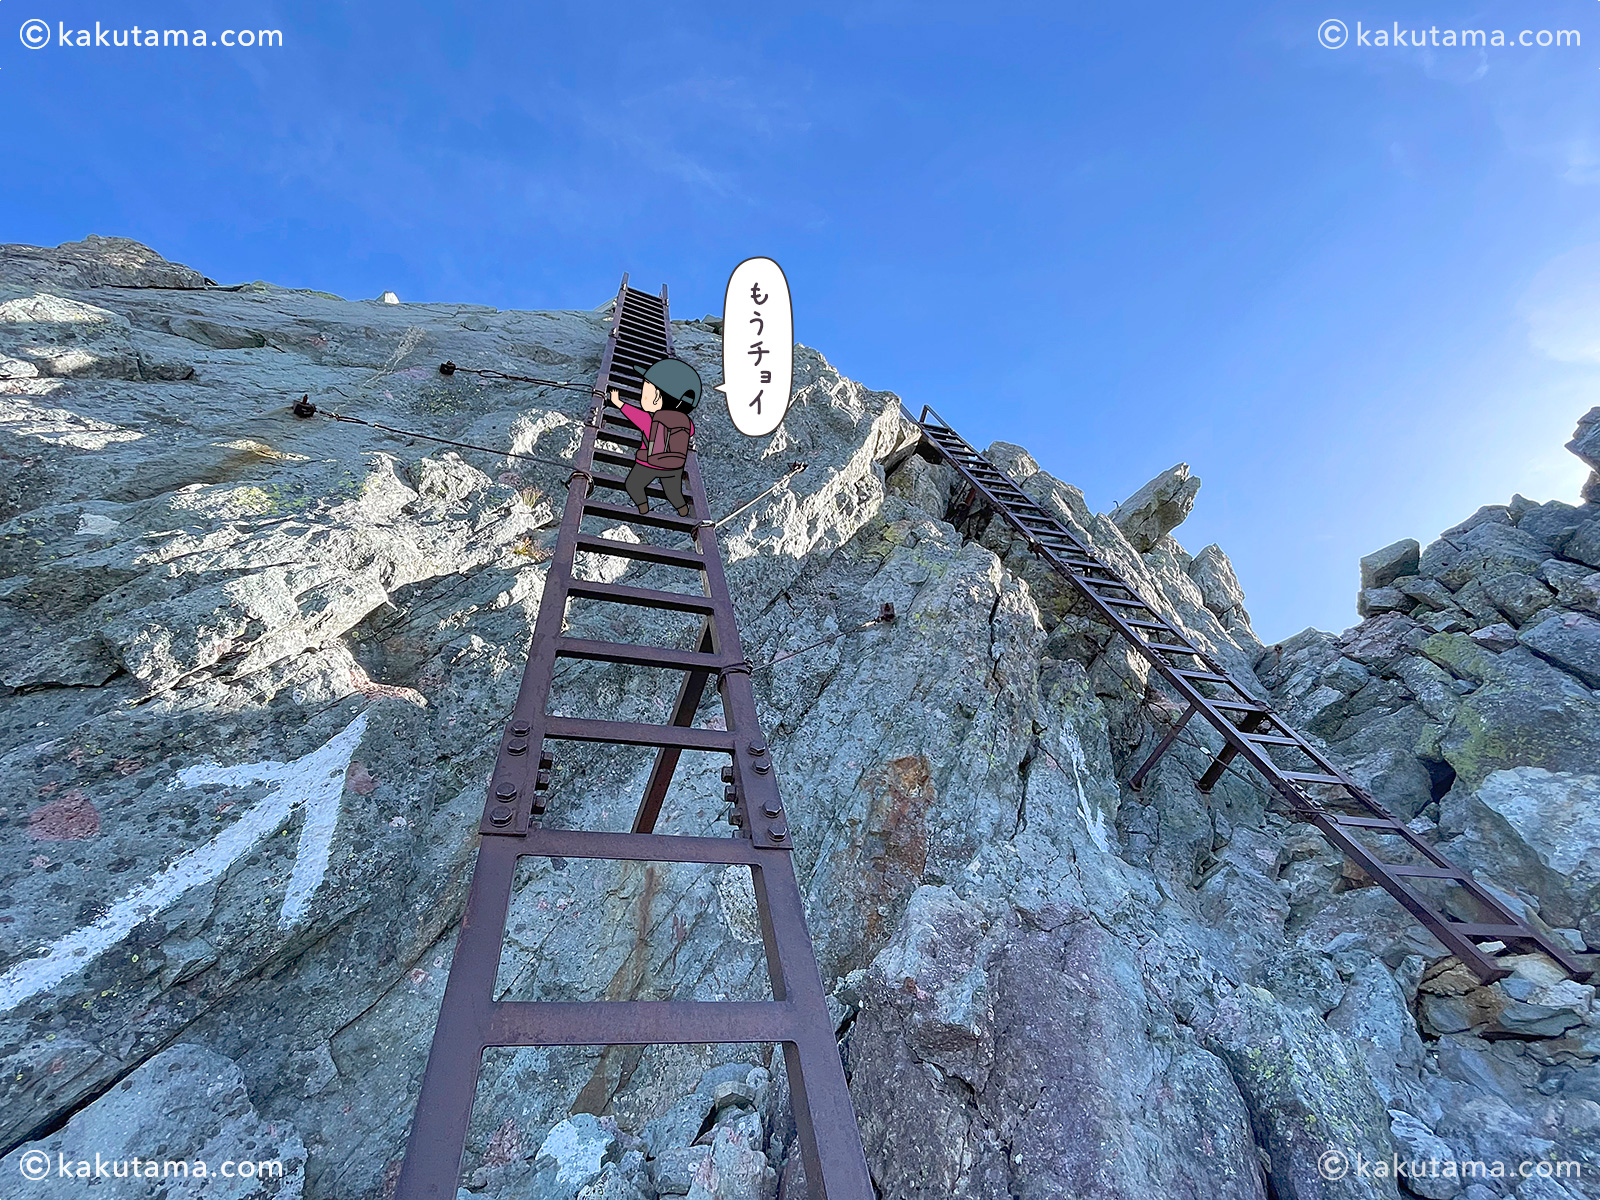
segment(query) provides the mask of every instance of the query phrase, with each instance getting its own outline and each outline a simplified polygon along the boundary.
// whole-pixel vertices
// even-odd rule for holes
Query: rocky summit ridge
[[[588,382],[605,338],[606,311],[502,312],[480,306],[357,301],[260,283],[224,288],[128,240],[94,238],[52,249],[0,246],[0,684],[0,1186],[7,1197],[57,1197],[68,1184],[21,1174],[26,1156],[277,1160],[282,1173],[231,1182],[227,1196],[375,1200],[391,1193],[455,938],[488,771],[520,677],[565,482],[559,468],[289,413],[297,397],[391,426],[558,460],[576,449],[585,394],[438,370],[438,363]],[[750,443],[711,407],[702,413],[702,464],[718,517],[809,464],[723,528],[729,576],[793,830],[797,863],[875,1183],[887,1198],[1435,1198],[1549,1200],[1600,1195],[1600,1015],[1593,992],[1537,955],[1505,954],[1509,977],[1484,987],[1307,825],[1290,822],[1246,769],[1230,769],[1209,796],[1193,784],[1219,745],[1192,727],[1135,793],[1125,781],[1176,716],[1147,669],[997,522],[950,525],[950,474],[919,455],[896,396],[863,387],[799,347],[794,405],[779,431]],[[1428,545],[1397,543],[1363,559],[1359,625],[1262,646],[1224,551],[1186,552],[1174,537],[1200,485],[1179,465],[1107,516],[1011,444],[986,452],[1231,671],[1282,709],[1374,794],[1581,955],[1600,948],[1600,478],[1582,503],[1490,505]],[[804,1194],[782,1063],[762,1046],[529,1049],[486,1059],[461,1200],[767,1200]],[[525,859],[500,968],[509,999],[767,998],[749,877],[736,870]],[[549,819],[594,828],[625,824],[650,766],[644,751],[558,751]],[[677,682],[606,664],[566,663],[558,687],[566,714],[661,720]],[[664,832],[724,831],[715,763],[688,755],[664,807]],[[570,627],[612,639],[677,646],[694,632],[671,617],[573,607]],[[104,1197],[221,1195],[205,1182],[118,1178],[98,1185]],[[676,322],[679,353],[717,378],[716,322]],[[1600,408],[1584,416],[1570,449],[1600,471]],[[627,581],[671,588],[673,568],[633,564]],[[597,558],[579,570],[612,579],[622,564]],[[900,619],[854,633],[889,602]]]

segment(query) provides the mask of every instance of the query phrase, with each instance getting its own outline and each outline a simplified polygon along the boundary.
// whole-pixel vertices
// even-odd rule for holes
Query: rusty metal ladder
[[[1088,546],[975,449],[928,406],[917,420],[927,445],[953,467],[967,487],[966,505],[987,505],[1025,539],[1031,551],[1070,583],[1100,619],[1132,645],[1188,707],[1128,782],[1135,791],[1197,713],[1223,736],[1224,746],[1197,782],[1201,791],[1210,792],[1234,758],[1241,758],[1262,774],[1293,815],[1316,826],[1326,838],[1411,913],[1435,937],[1486,982],[1506,976],[1510,971],[1476,943],[1485,940],[1542,951],[1580,980],[1589,974],[1566,947],[1555,944],[1414,832],[1256,696],[1242,688],[1214,658],[1195,645]],[[1420,880],[1438,881],[1440,888],[1457,887],[1480,906],[1481,921],[1463,921],[1448,916],[1438,904],[1411,884]],[[1392,862],[1365,840],[1377,837],[1398,838],[1418,861]]]
[[[597,471],[599,464],[630,468],[640,435],[602,396],[612,388],[637,404],[646,367],[673,351],[666,287],[658,297],[634,290],[623,277],[599,371],[594,408],[585,427],[540,605],[525,675],[500,746],[482,822],[478,857],[398,1183],[397,1200],[454,1200],[483,1054],[488,1047],[742,1043],[782,1043],[803,1163],[814,1200],[871,1200],[873,1193],[792,860],[792,843],[769,751],[759,725],[751,681],[695,453],[686,462],[687,519],[669,508],[641,516],[631,504],[614,505],[590,498],[596,489],[623,491],[622,478]],[[752,874],[773,1001],[496,1002],[493,997],[517,863],[524,856],[745,866]],[[556,829],[541,825],[553,761],[549,744],[560,741],[656,747],[657,755],[630,833]],[[685,674],[668,725],[547,716],[555,665],[561,657],[679,670]],[[736,833],[726,838],[665,835],[652,832],[679,759],[684,750],[722,752],[731,760],[722,772]],[[704,623],[695,652],[565,637],[563,624],[569,597],[700,615]],[[701,595],[575,580],[574,556],[578,551],[698,570],[703,580]],[[691,536],[695,552],[583,534],[585,516]],[[721,693],[725,730],[692,727],[697,708],[713,676]]]

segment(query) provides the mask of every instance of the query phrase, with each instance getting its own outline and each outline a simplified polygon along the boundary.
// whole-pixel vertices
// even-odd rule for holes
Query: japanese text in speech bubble
[[[769,258],[757,257],[743,260],[731,275],[725,295],[723,335],[723,382],[716,387],[725,394],[733,422],[741,433],[754,437],[769,435],[782,421],[790,401],[793,378],[793,341],[792,304],[786,279],[779,265]]]

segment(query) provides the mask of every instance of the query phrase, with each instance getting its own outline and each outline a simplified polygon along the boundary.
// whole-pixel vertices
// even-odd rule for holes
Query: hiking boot
[[[690,506],[686,504],[682,507],[677,509],[678,514],[683,517],[689,517],[691,510]]]
[[[649,505],[647,503],[637,505],[637,509],[640,514],[645,516],[649,511]]]

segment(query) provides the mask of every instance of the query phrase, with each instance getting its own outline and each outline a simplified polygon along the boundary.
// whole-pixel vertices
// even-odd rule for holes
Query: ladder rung
[[[1304,748],[1304,744],[1297,738],[1251,732],[1243,735],[1245,739],[1253,743],[1265,745],[1278,745]]]
[[[641,373],[642,369],[646,369],[656,361],[665,356],[665,352],[654,349],[643,351],[620,341],[613,353],[613,368],[623,364],[635,373]]]
[[[529,832],[529,851],[540,856],[662,862],[688,862],[730,865],[761,862],[761,852],[745,838],[711,837],[646,833],[628,833],[536,827]]]
[[[487,1025],[489,1044],[506,1046],[593,1045],[707,1044],[727,1039],[748,1043],[794,1041],[797,1021],[789,1003],[773,1001],[672,1001],[522,1002],[504,1001],[493,1004]]]
[[[625,480],[621,478],[598,474],[594,474],[591,481],[595,487],[602,487],[612,490],[626,492]],[[646,488],[647,496],[665,500],[665,494],[658,482],[652,481]],[[634,514],[638,515],[635,509]]]
[[[1199,655],[1203,653],[1199,648],[1185,644],[1172,644],[1161,642],[1147,641],[1143,644],[1151,650],[1172,652],[1187,655]]]
[[[1335,824],[1342,827],[1397,830],[1403,827],[1400,822],[1390,818],[1368,817],[1351,817],[1338,814],[1332,814],[1332,819]]]
[[[692,569],[704,570],[705,561],[699,554],[689,553],[647,543],[633,543],[589,535],[579,535],[575,540],[575,549],[600,554]]]
[[[618,341],[626,340],[638,346],[659,351],[663,356],[666,352],[666,344],[657,321],[624,321],[618,329]]]
[[[1150,606],[1141,600],[1096,595],[1096,599],[1104,603],[1115,606],[1145,609],[1151,611]]]
[[[612,451],[596,448],[593,453],[593,461],[616,465],[631,467],[635,465],[636,461],[635,456],[620,454]]]
[[[700,595],[630,587],[613,584],[573,580],[568,586],[568,596],[675,611],[711,614],[716,609],[710,598]]]
[[[642,444],[635,426],[633,432],[635,436],[631,437],[625,435],[621,432],[615,432],[608,428],[601,428],[596,435],[598,439],[604,439],[615,444],[623,445],[636,449]]]
[[[647,723],[605,721],[555,716],[547,716],[545,720],[545,737],[566,740],[648,746],[692,750],[733,752],[735,745],[734,736],[726,731]]]
[[[653,322],[630,322],[625,320],[618,330],[618,340],[629,340],[638,345],[658,347],[665,353],[665,344],[660,331]]]
[[[1401,877],[1435,878],[1465,880],[1468,876],[1464,871],[1454,867],[1444,867],[1428,864],[1384,864],[1384,871],[1389,875]]]
[[[699,523],[694,517],[681,517],[671,510],[639,514],[635,508],[590,502],[584,505],[584,516],[612,518],[625,522],[691,533],[698,528]],[[654,491],[648,494],[654,496],[659,494]]]
[[[1344,786],[1344,781],[1337,776],[1327,774],[1307,772],[1286,772],[1280,772],[1283,778],[1296,783],[1331,785]]]
[[[1501,940],[1509,938],[1536,938],[1534,931],[1523,925],[1511,924],[1469,923],[1446,921],[1443,927],[1464,938]]]
[[[1196,682],[1210,682],[1234,686],[1232,681],[1228,676],[1214,672],[1188,669],[1180,669],[1174,668],[1173,673],[1181,677]]]
[[[721,656],[638,644],[605,642],[596,640],[563,637],[556,641],[556,655],[563,657],[625,665],[647,666],[683,670],[718,671],[728,663]]]
[[[1254,702],[1224,700],[1201,697],[1202,703],[1216,709],[1252,713],[1265,713],[1270,712],[1265,706]]]

